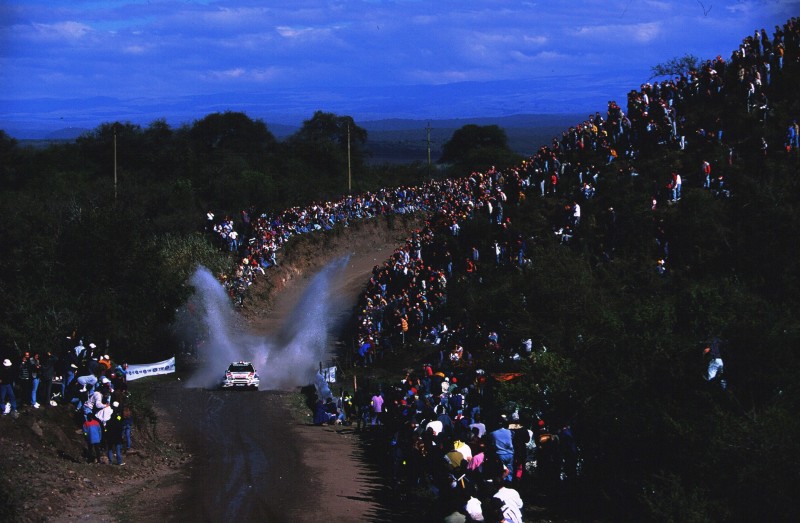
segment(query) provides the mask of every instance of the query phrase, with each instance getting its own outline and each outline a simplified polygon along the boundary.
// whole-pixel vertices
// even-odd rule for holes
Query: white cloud
[[[254,68],[237,67],[232,69],[210,71],[202,76],[204,79],[215,82],[223,82],[234,81],[238,83],[244,82],[257,83],[270,83],[285,75],[285,70],[278,67]]]
[[[572,58],[571,56],[566,54],[553,51],[543,51],[538,53],[533,57],[537,60],[550,61],[565,61]]]
[[[445,84],[475,79],[470,72],[461,70],[439,70],[435,71],[427,70],[412,70],[408,72],[408,79],[414,83],[440,85]]]
[[[283,71],[281,68],[273,67],[269,67],[269,68],[253,70],[250,74],[250,78],[254,81],[263,83],[266,82],[271,82],[277,79],[282,76]]]
[[[252,24],[254,21],[262,19],[269,13],[269,9],[265,8],[234,8],[222,7],[209,11],[201,11],[200,17],[203,22],[218,26],[233,27]],[[186,14],[197,16],[196,11],[187,11]]]
[[[239,67],[225,70],[217,71],[209,71],[206,78],[217,80],[226,80],[242,78],[246,72],[244,68]]]
[[[277,84],[301,95],[331,86],[372,85],[445,84],[455,82],[525,80],[550,75],[559,88],[583,95],[586,88],[563,76],[577,70],[587,77],[646,80],[650,66],[686,52],[705,57],[727,54],[757,26],[770,29],[800,11],[798,0],[702,0],[706,7],[715,4],[706,17],[696,0],[574,0],[570,3],[490,0],[485,2],[382,0],[296,0],[280,3],[276,0],[171,0],[122,2],[97,1],[0,0],[0,80],[6,95],[20,98],[60,94],[68,98],[123,89],[126,93],[145,92],[157,97],[244,91]],[[522,91],[517,95],[538,98],[538,91]]]
[[[630,34],[634,41],[641,43],[648,43],[656,39],[662,35],[662,28],[660,23],[656,22],[648,23],[638,24],[629,28]]]
[[[546,44],[549,40],[548,36],[542,35],[536,36],[522,35],[522,42],[540,46]]]
[[[141,55],[146,53],[148,49],[144,46],[140,45],[129,45],[123,47],[122,51],[126,54],[135,55]]]
[[[579,27],[575,33],[577,37],[599,40],[610,40],[615,39],[621,42],[632,41],[638,43],[648,43],[662,36],[662,26],[661,22],[646,22],[648,23],[630,24],[618,24],[606,25],[584,26]]]
[[[30,25],[31,30],[25,30],[25,28],[20,28],[29,38],[40,41],[48,41],[79,40],[90,34],[92,30],[90,26],[76,21],[67,21],[50,24],[38,23],[34,23]]]
[[[314,29],[310,28],[296,28],[285,26],[276,27],[276,31],[284,38],[296,38],[304,36],[313,33]]]
[[[646,0],[644,3],[648,9],[656,9],[662,11],[667,11],[676,6],[674,2],[670,3],[670,2],[655,0]]]

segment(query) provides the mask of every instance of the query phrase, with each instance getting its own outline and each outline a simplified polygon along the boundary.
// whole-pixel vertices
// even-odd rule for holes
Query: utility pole
[[[115,205],[117,200],[117,141],[116,126],[116,122],[113,126],[113,141],[114,163],[114,199]]]
[[[427,149],[428,171],[428,178],[431,178],[431,147],[430,132],[431,130],[430,123],[429,121],[426,128],[427,134]]]
[[[351,181],[352,176],[351,171],[351,155],[350,132],[350,126],[348,121],[347,126],[347,146],[348,168],[348,194],[352,194]]]

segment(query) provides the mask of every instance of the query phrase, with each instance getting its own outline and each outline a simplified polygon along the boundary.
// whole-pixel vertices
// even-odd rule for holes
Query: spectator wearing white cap
[[[0,402],[3,406],[3,417],[11,413],[14,418],[18,417],[16,398],[13,389],[13,383],[15,375],[15,369],[10,359],[6,358],[0,367]]]

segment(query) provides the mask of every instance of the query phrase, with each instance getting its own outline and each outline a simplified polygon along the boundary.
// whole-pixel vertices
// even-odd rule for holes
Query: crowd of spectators
[[[85,346],[81,338],[74,334],[66,337],[60,350],[46,352],[42,355],[34,351],[21,351],[18,357],[4,358],[0,370],[0,404],[3,408],[3,416],[11,415],[14,419],[19,416],[19,408],[24,406],[34,410],[67,406],[74,415],[77,427],[81,427],[83,435],[86,439],[86,461],[112,463],[112,458],[116,458],[116,465],[123,465],[122,448],[131,449],[131,433],[133,425],[132,411],[128,404],[127,363],[114,364],[109,355],[103,354],[93,342]],[[107,460],[102,459],[107,453]]]
[[[483,371],[477,352],[497,358],[521,358],[532,351],[531,340],[511,340],[502,326],[481,322],[451,325],[438,311],[447,301],[447,282],[457,276],[480,282],[482,263],[522,268],[531,264],[525,237],[515,230],[505,210],[533,195],[564,200],[564,213],[552,225],[557,241],[568,245],[580,234],[583,202],[604,191],[604,176],[640,176],[636,163],[642,151],[664,146],[685,150],[695,141],[730,147],[726,165],[704,160],[697,173],[698,187],[720,197],[731,197],[731,187],[724,170],[735,162],[723,118],[717,117],[694,129],[687,128],[687,101],[712,103],[731,96],[763,125],[771,117],[770,87],[789,62],[796,65],[800,56],[800,20],[793,18],[774,30],[771,40],[764,28],[747,37],[727,61],[720,56],[674,78],[643,85],[627,94],[626,111],[615,101],[609,101],[605,117],[598,112],[568,129],[517,166],[472,173],[464,178],[430,181],[418,187],[402,186],[274,212],[241,211],[238,227],[231,215],[219,220],[209,211],[206,228],[225,250],[239,258],[237,269],[222,282],[238,303],[255,277],[278,263],[278,251],[293,237],[387,214],[424,213],[427,219],[382,265],[376,265],[357,305],[354,347],[360,364],[369,365],[386,353],[422,343],[439,348],[435,360],[389,385],[364,386],[352,395],[342,390],[336,403],[323,409],[331,415],[315,417],[321,422],[336,421],[379,432],[385,437],[393,479],[403,484],[429,487],[438,497],[449,521],[523,521],[520,491],[528,492],[532,480],[540,491],[554,496],[576,480],[580,463],[578,448],[569,423],[548,424],[539,409],[511,406],[501,411],[488,411],[494,380]],[[3,416],[17,417],[21,405],[34,410],[67,404],[73,410],[86,438],[87,461],[123,464],[121,447],[131,448],[132,416],[127,404],[126,364],[114,365],[109,356],[72,334],[59,351],[19,351],[17,357],[4,358],[0,370],[0,401]],[[492,237],[461,252],[451,253],[439,239],[444,235],[458,237],[465,220],[485,220],[492,225]],[[649,206],[655,212],[663,204],[680,202],[687,177],[675,170],[654,189]],[[658,274],[668,274],[670,232],[662,219],[654,218]],[[616,214],[610,206],[602,219],[608,224],[603,256],[613,258]],[[788,154],[800,150],[800,129],[796,119],[787,123],[784,147]],[[762,136],[760,152],[771,155],[770,144]]]
[[[636,179],[640,174],[635,162],[643,149],[668,146],[684,151],[693,142],[729,147],[726,160],[715,166],[707,159],[688,177],[719,198],[732,196],[725,169],[733,165],[734,157],[721,117],[690,130],[686,113],[695,101],[713,102],[730,93],[761,123],[767,123],[769,86],[784,68],[786,58],[796,63],[800,54],[800,24],[793,18],[768,41],[763,30],[745,39],[727,62],[720,57],[704,62],[698,70],[659,83],[645,84],[628,95],[627,113],[611,100],[605,119],[598,112],[563,133],[515,168],[502,172],[473,173],[469,178],[431,184],[424,189],[438,191],[427,226],[417,231],[381,266],[376,266],[358,305],[356,345],[362,363],[368,364],[384,350],[394,350],[412,340],[440,347],[438,360],[402,378],[399,384],[368,387],[352,396],[344,390],[331,410],[331,419],[376,428],[385,435],[394,480],[412,485],[425,485],[438,495],[449,521],[521,521],[521,498],[513,491],[530,492],[530,481],[537,491],[556,497],[568,489],[580,471],[578,448],[569,423],[559,423],[550,428],[537,410],[488,412],[491,381],[481,369],[482,363],[473,353],[497,355],[494,351],[474,351],[479,347],[497,349],[504,343],[511,358],[532,352],[531,340],[509,340],[501,325],[449,325],[436,311],[447,299],[447,283],[456,270],[471,278],[482,261],[478,248],[455,255],[464,257],[464,263],[455,263],[450,252],[437,252],[437,235],[459,235],[461,221],[488,215],[491,222],[504,227],[503,204],[524,200],[527,192],[566,200],[562,221],[552,224],[560,242],[569,243],[581,228],[581,200],[591,199],[602,189],[605,172]],[[675,170],[654,191],[649,205],[652,210],[681,201],[685,179]],[[670,251],[670,234],[663,218],[654,213],[657,273],[666,274]],[[613,257],[617,212],[609,206],[601,220],[607,224],[606,259]],[[519,237],[516,258],[512,246],[505,255],[495,249],[490,260],[509,259],[523,267],[526,247]],[[796,120],[788,125],[785,145],[787,152],[797,151],[800,134]],[[583,161],[586,151],[600,152],[590,158],[605,158],[605,165]]]
[[[337,224],[387,214],[401,214],[420,211],[448,221],[451,233],[457,235],[462,221],[482,214],[494,223],[504,226],[504,206],[521,201],[531,187],[540,195],[569,199],[563,219],[552,226],[560,242],[567,244],[578,234],[580,200],[592,199],[603,188],[604,176],[616,175],[639,177],[636,161],[641,151],[658,146],[674,146],[684,150],[690,141],[713,142],[727,147],[724,118],[716,117],[694,129],[687,129],[686,101],[713,103],[730,94],[739,99],[749,112],[756,112],[763,123],[769,113],[769,89],[775,77],[782,74],[786,61],[797,62],[799,40],[797,20],[791,19],[782,27],[776,26],[771,40],[763,29],[744,39],[727,61],[720,56],[702,62],[698,68],[659,82],[647,83],[628,93],[626,111],[615,101],[609,101],[605,117],[598,111],[565,131],[516,167],[500,171],[493,168],[485,173],[474,173],[465,178],[430,182],[418,187],[406,186],[344,197],[334,202],[315,202],[306,207],[294,207],[281,212],[258,214],[254,209],[242,210],[238,230],[230,215],[215,223],[213,213],[208,212],[208,227],[225,249],[240,255],[240,263],[232,274],[222,276],[223,283],[237,303],[241,304],[246,290],[256,276],[277,263],[277,252],[294,235],[330,229]],[[649,207],[656,211],[665,203],[679,201],[687,176],[674,169],[653,191]],[[703,187],[722,197],[731,196],[731,187],[723,165],[713,166],[716,175],[710,177],[711,163],[705,160],[702,174]],[[419,258],[413,257],[406,261],[402,251],[414,251],[408,244],[383,268],[415,273],[426,268]],[[498,237],[498,247],[502,260],[518,255],[517,264],[523,265],[524,246],[520,246],[521,238]],[[788,124],[784,147],[791,152],[800,146],[800,128],[795,120]],[[604,258],[613,256],[614,242],[606,242]],[[425,241],[434,231],[429,226],[416,241]],[[667,264],[666,257],[658,257],[660,273]],[[414,308],[417,293],[410,293],[408,305]],[[727,164],[733,164],[734,151],[731,146]],[[767,153],[769,145],[763,137],[761,150]],[[406,318],[410,328],[420,324]],[[381,332],[385,324],[385,317],[377,330]],[[393,297],[383,295],[383,299],[389,303]],[[416,277],[417,286],[426,278]],[[373,276],[385,279],[385,273]],[[608,167],[621,164],[617,170]]]
[[[473,367],[444,364],[445,372],[436,370],[436,365],[426,364],[419,369],[408,373],[395,383],[372,387],[368,384],[353,395],[343,390],[336,401],[329,401],[327,409],[321,404],[315,422],[354,424],[357,430],[369,432],[385,444],[386,467],[394,484],[403,489],[424,488],[436,495],[436,516],[449,521],[523,521],[523,501],[520,493],[529,493],[533,482],[542,494],[555,497],[574,484],[580,469],[579,450],[569,424],[550,425],[542,418],[541,413],[514,405],[505,412],[489,411],[489,398],[493,393],[493,379],[482,370]],[[486,335],[497,339],[496,332]]]

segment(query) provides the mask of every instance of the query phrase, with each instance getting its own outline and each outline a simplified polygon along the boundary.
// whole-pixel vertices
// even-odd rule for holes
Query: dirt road
[[[159,391],[179,438],[187,443],[194,456],[187,481],[175,487],[179,492],[167,517],[179,521],[323,521],[336,522],[386,520],[386,512],[376,501],[376,492],[380,487],[380,480],[361,455],[358,441],[350,427],[317,427],[308,422],[297,421],[290,411],[291,401],[296,401],[296,391],[239,392],[186,389],[174,384]],[[400,243],[396,232],[377,241],[371,234],[345,240],[326,252],[326,260],[345,254],[352,254],[335,291],[344,305],[338,314],[346,318],[374,265],[382,263]],[[268,334],[279,326],[293,308],[316,267],[306,268],[305,274],[283,286],[272,310],[260,316],[253,328]]]

